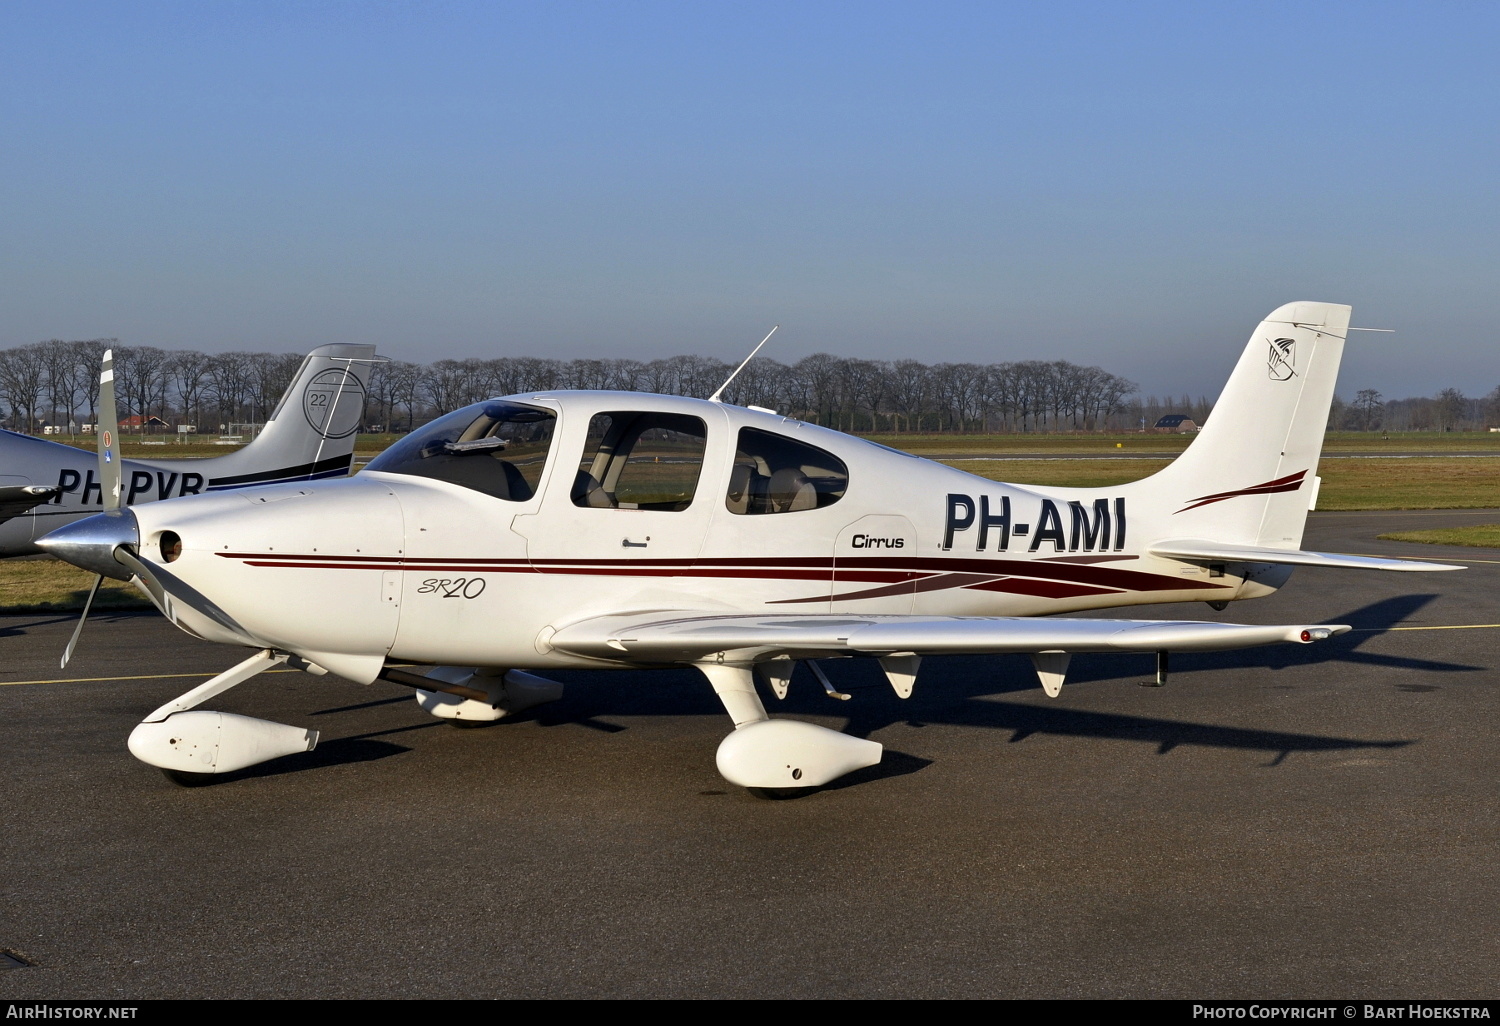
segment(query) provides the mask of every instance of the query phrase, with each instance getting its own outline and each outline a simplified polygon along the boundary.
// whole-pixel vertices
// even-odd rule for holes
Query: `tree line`
[[[1213,408],[1207,398],[1140,396],[1138,385],[1096,366],[1081,366],[1065,360],[927,364],[917,360],[866,360],[818,353],[789,364],[758,357],[743,369],[722,395],[727,402],[764,408],[850,432],[1021,432],[1126,431],[1150,429],[1163,414],[1183,413],[1202,426]],[[169,431],[179,424],[196,425],[202,433],[228,430],[231,425],[264,422],[294,376],[302,355],[238,351],[217,354],[122,345],[115,338],[74,341],[52,340],[0,350],[0,400],[6,428],[34,434],[50,424],[74,431],[96,419],[99,365],[105,349],[113,349],[121,420],[157,418]],[[735,367],[717,359],[689,355],[653,361],[524,357],[377,363],[368,370],[364,430],[398,433],[462,406],[493,396],[564,389],[606,389],[709,397]],[[1484,399],[1470,399],[1449,388],[1436,397],[1387,401],[1374,390],[1362,390],[1351,403],[1335,399],[1329,427],[1357,430],[1461,429],[1500,422],[1499,387]]]
[[[1336,395],[1330,413],[1329,428],[1358,431],[1455,431],[1482,430],[1500,425],[1500,385],[1482,397],[1468,397],[1458,388],[1445,388],[1435,396],[1387,400],[1379,391],[1371,389],[1360,390],[1352,401],[1347,403]]]
[[[1097,430],[1129,420],[1135,384],[1101,369],[1060,361],[1029,361],[988,364],[858,360],[817,353],[789,365],[761,357],[750,362],[722,394],[727,402],[759,406],[847,431],[931,431],[935,432]],[[113,349],[120,418],[157,418],[166,425],[192,424],[207,432],[234,424],[263,422],[295,375],[301,355],[246,352],[211,353],[120,345],[115,338],[78,341],[51,340],[0,351],[0,398],[8,428],[33,434],[46,425],[77,426],[93,422],[98,399],[98,369],[104,350]],[[375,363],[367,372],[365,429],[400,432],[447,412],[491,396],[565,389],[606,389],[708,397],[728,378],[735,365],[711,358],[688,355],[659,360],[605,359],[567,360],[527,357]]]

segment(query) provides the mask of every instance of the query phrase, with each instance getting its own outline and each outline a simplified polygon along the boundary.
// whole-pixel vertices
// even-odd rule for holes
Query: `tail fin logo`
[[[1278,338],[1268,344],[1268,373],[1271,380],[1285,381],[1295,376],[1295,340],[1291,338]]]
[[[328,368],[316,374],[305,388],[302,399],[305,416],[313,429],[326,439],[342,439],[356,431],[362,419],[365,393],[363,383],[351,368]]]

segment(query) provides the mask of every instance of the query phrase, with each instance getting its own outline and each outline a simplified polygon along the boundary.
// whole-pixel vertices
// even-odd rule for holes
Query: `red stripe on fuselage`
[[[356,556],[223,552],[217,555],[262,567],[469,573],[536,573],[587,576],[692,577],[702,578],[831,581],[842,580],[894,585],[941,575],[977,575],[987,579],[1018,577],[1070,584],[1087,590],[1069,595],[1122,591],[1161,592],[1184,590],[1180,577],[1115,567],[1032,559],[940,557],[829,557],[627,560],[623,559],[495,560],[454,557]],[[1194,581],[1193,590],[1230,588],[1234,586]]]

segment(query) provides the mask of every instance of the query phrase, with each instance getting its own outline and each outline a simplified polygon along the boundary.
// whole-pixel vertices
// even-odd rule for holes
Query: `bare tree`
[[[1462,391],[1456,388],[1445,388],[1439,392],[1434,405],[1434,411],[1438,431],[1451,431],[1462,424],[1469,404]]]
[[[188,423],[195,425],[202,420],[204,397],[208,387],[209,358],[203,353],[187,350],[169,353],[165,370],[175,395],[177,412]]]
[[[424,402],[438,415],[445,414],[468,404],[468,392],[465,368],[460,360],[438,360],[431,365],[422,380],[421,396]]]
[[[567,374],[572,388],[591,390],[604,390],[608,388],[611,380],[611,361],[596,359],[581,359],[569,362]]]
[[[1385,405],[1381,393],[1374,389],[1363,389],[1358,392],[1352,405],[1357,419],[1358,430],[1365,431],[1372,430],[1380,425],[1381,415]]]
[[[251,367],[251,353],[233,351],[214,355],[209,358],[207,371],[208,381],[205,392],[205,401],[213,402],[221,423],[221,429],[227,430],[229,423],[244,419],[246,400],[250,390],[248,380]]]
[[[55,425],[61,416],[62,424],[66,425],[70,434],[75,433],[76,425],[74,415],[82,390],[82,379],[86,372],[77,359],[75,343],[58,340],[50,340],[41,344],[49,402],[48,422]]]
[[[929,389],[929,368],[917,360],[899,360],[890,365],[891,375],[888,391],[888,397],[894,412],[903,419],[905,431],[921,430],[921,417]]]
[[[27,433],[34,432],[42,396],[46,387],[46,368],[42,347],[36,344],[11,349],[0,353],[0,393],[12,411],[12,427],[20,431],[22,422]]]
[[[122,428],[125,421],[132,415],[139,419],[138,429],[144,433],[148,418],[165,405],[165,382],[166,352],[154,346],[129,346],[118,349],[114,355],[117,395],[120,399]]]
[[[409,431],[416,423],[416,409],[423,391],[424,368],[417,364],[405,361],[394,361],[386,365],[389,379],[389,393],[393,407],[400,406],[406,410],[406,426]]]

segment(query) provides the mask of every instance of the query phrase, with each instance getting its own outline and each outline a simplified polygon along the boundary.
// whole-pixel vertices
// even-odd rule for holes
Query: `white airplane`
[[[206,458],[133,459],[122,461],[122,501],[129,504],[272,483],[347,476],[352,462],[355,437],[363,411],[364,385],[375,352],[372,345],[336,344],[316,348],[307,357],[260,434],[251,444],[222,456]],[[0,558],[41,552],[35,540],[66,524],[98,513],[103,508],[102,477],[85,451],[72,446],[0,429]]]
[[[709,681],[735,725],[716,753],[722,776],[759,794],[792,795],[880,761],[881,745],[804,722],[768,717],[756,682],[783,698],[795,663],[805,660],[832,693],[815,659],[876,657],[898,695],[908,697],[925,654],[1028,652],[1047,695],[1057,696],[1073,652],[1156,652],[1163,672],[1166,653],[1318,641],[1350,629],[1339,624],[1254,625],[1059,617],[1052,615],[1146,603],[1203,601],[1215,606],[1274,593],[1297,565],[1447,571],[1448,565],[1300,551],[1300,539],[1319,486],[1316,470],[1350,307],[1307,302],[1280,307],[1256,329],[1203,432],[1171,466],[1143,481],[1103,488],[1050,488],[1001,484],[770,411],[679,397],[588,390],[516,395],[467,406],[410,434],[351,479],[250,488],[105,513],[44,538],[44,549],[99,574],[133,581],[184,631],[255,652],[240,664],[151,713],[129,738],[132,753],[186,784],[313,747],[316,731],[196,707],[256,674],[281,663],[365,683],[380,679],[415,687],[421,708],[448,720],[495,720],[559,695],[562,688],[528,670],[696,666]]]

